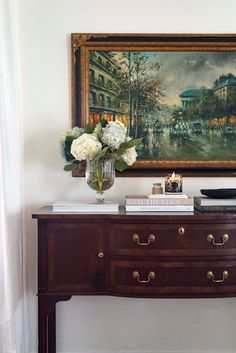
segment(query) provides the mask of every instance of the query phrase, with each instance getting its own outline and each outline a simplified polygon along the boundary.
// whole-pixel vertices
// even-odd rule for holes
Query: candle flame
[[[181,180],[181,175],[179,174],[177,174],[174,172],[168,176],[166,180],[168,184],[170,184],[174,182],[175,182],[179,183]]]

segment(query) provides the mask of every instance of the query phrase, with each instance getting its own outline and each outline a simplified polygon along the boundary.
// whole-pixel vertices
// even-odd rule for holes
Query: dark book
[[[194,208],[202,212],[236,212],[236,204],[235,206],[217,205],[205,206],[201,206],[195,203],[194,206]]]
[[[203,196],[204,197],[199,196],[195,196],[194,199],[194,204],[201,206],[215,206],[220,207],[218,206],[236,207],[236,198],[225,198],[227,199],[219,198],[211,198]]]

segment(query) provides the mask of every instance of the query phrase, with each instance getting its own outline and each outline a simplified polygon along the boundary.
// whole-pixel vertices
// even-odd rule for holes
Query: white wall
[[[70,33],[75,32],[188,33],[235,33],[235,21],[236,3],[232,0],[200,0],[196,1],[186,0],[173,1],[149,0],[99,0],[19,0],[19,15],[20,29],[25,149],[25,196],[26,210],[28,294],[30,305],[29,309],[31,328],[31,350],[35,353],[37,344],[37,319],[36,298],[37,266],[36,221],[31,219],[32,210],[58,199],[73,199],[91,197],[93,193],[87,187],[84,179],[72,177],[63,171],[64,162],[59,152],[59,141],[61,133],[70,126],[71,117],[70,112]],[[69,302],[57,304],[57,335],[58,352],[99,352],[170,352],[175,353],[206,352],[236,352],[235,325],[236,299],[192,300],[137,299],[75,297]],[[108,192],[109,197],[122,200],[127,192],[149,192],[154,178],[133,179],[129,178],[119,178],[112,189]],[[184,178],[184,191],[192,195],[198,193],[200,188],[213,187],[235,187],[235,178]]]

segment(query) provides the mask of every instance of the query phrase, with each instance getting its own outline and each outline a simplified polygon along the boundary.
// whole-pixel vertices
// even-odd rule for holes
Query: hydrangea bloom
[[[98,140],[96,135],[94,134],[88,134],[84,133],[84,134],[77,138],[78,139],[73,140],[71,147],[71,153],[75,158],[76,160],[80,161],[85,160],[87,159],[92,160],[97,153],[101,151],[102,147],[102,145]]]
[[[130,166],[135,162],[137,157],[137,153],[135,147],[133,147],[128,149],[122,154],[122,156],[123,160]]]
[[[75,127],[71,129],[69,129],[62,135],[61,139],[61,143],[64,143],[66,139],[67,136],[72,136],[76,138],[77,138],[83,134],[84,133],[84,129],[83,128]]]
[[[122,143],[126,141],[126,134],[127,130],[123,123],[122,123],[118,121],[112,121],[107,124],[102,130],[101,139],[104,144],[108,146],[112,149],[118,149]]]

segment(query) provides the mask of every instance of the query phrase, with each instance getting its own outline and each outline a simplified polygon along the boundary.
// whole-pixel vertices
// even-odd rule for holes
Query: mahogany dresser
[[[126,214],[122,208],[118,214],[72,214],[53,213],[50,207],[45,207],[33,214],[33,218],[38,218],[38,313],[39,353],[56,353],[55,321],[56,303],[70,299],[72,295],[107,295],[137,297],[164,298],[182,298],[231,297],[236,296],[236,213],[201,213],[196,211],[192,214],[185,215],[167,214]]]

